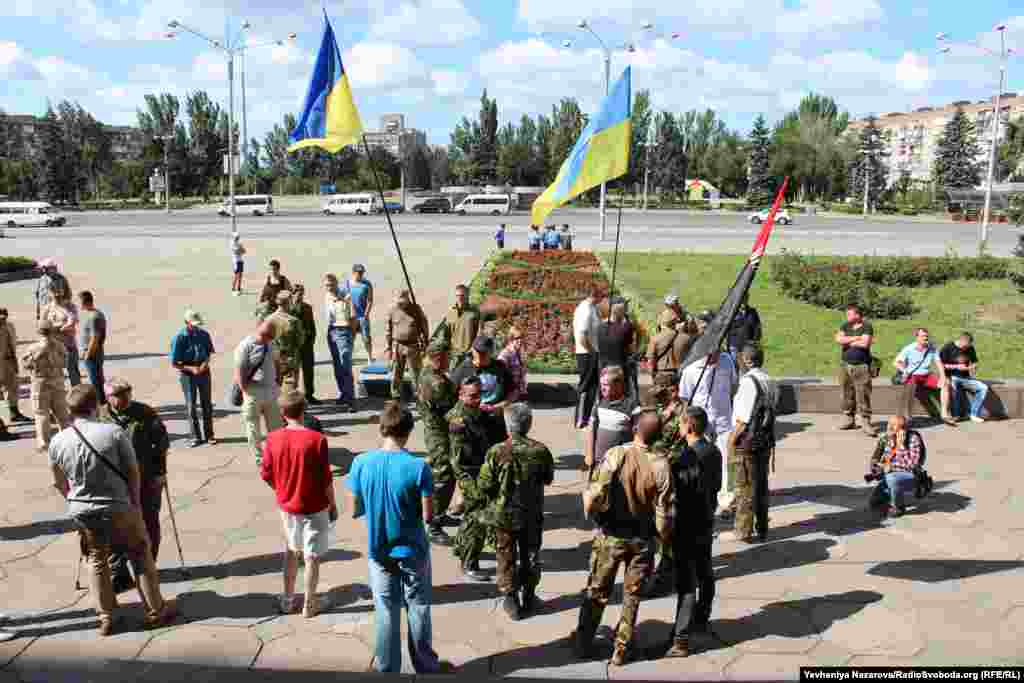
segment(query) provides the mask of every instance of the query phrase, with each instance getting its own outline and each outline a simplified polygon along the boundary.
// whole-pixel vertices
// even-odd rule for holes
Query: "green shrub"
[[[14,272],[36,268],[37,264],[35,260],[23,257],[0,256],[0,273],[5,273]]]
[[[859,303],[867,316],[882,319],[895,319],[909,316],[916,311],[906,291],[899,291],[891,294],[882,292],[876,284],[865,279],[861,270],[841,262],[821,261],[813,262],[797,254],[784,251],[782,255],[773,260],[772,277],[787,296],[812,304],[835,310],[841,310],[851,302]]]

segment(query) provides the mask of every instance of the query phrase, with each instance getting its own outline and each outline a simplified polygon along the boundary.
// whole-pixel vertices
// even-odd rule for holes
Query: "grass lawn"
[[[940,346],[963,330],[974,333],[981,378],[1024,378],[1024,325],[1016,316],[1024,314],[1024,298],[1006,280],[986,281],[957,280],[938,287],[912,289],[912,297],[920,311],[911,318],[900,320],[872,320],[876,337],[873,352],[883,361],[882,377],[892,375],[891,362],[901,348],[913,340],[913,327],[928,326],[935,344]],[[773,375],[793,377],[834,377],[840,352],[832,337],[845,318],[845,313],[812,306],[786,297],[771,279],[771,254],[766,256],[751,288],[750,301],[762,318],[767,371]],[[619,253],[615,287],[640,305],[640,316],[650,323],[663,307],[662,300],[667,292],[676,291],[691,313],[718,307],[745,261],[745,256],[677,252],[673,253]],[[601,253],[601,259],[610,275],[612,253]]]

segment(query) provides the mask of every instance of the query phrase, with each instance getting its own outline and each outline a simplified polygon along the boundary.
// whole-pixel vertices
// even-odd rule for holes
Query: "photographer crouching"
[[[931,487],[931,479],[923,469],[926,458],[926,449],[923,438],[919,432],[907,428],[907,419],[902,416],[894,416],[889,419],[886,433],[880,437],[870,461],[870,471],[864,478],[866,482],[879,481],[871,496],[870,505],[882,518],[903,516],[906,510],[905,497],[911,491],[919,498],[927,494]]]

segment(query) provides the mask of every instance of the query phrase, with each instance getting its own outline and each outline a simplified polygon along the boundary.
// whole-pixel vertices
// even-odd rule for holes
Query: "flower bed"
[[[535,372],[575,373],[575,362],[572,320],[575,307],[589,292],[589,285],[597,279],[602,288],[607,288],[607,281],[597,259],[592,253],[556,251],[536,252],[513,251],[500,253],[494,262],[483,269],[487,274],[480,285],[478,303],[485,321],[485,331],[496,337],[502,347],[509,328],[514,324],[524,333],[524,352],[529,368]]]

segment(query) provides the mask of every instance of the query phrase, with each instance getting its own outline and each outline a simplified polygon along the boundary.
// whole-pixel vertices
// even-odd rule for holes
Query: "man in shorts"
[[[242,292],[242,281],[244,269],[244,261],[243,257],[246,251],[240,240],[240,235],[236,229],[232,232],[230,246],[233,268],[233,272],[232,291],[235,296],[240,296]]]
[[[315,616],[318,610],[316,592],[319,576],[320,563],[330,544],[329,527],[338,515],[329,463],[326,438],[321,434],[304,426],[305,397],[300,391],[289,391],[281,398],[280,405],[286,424],[283,428],[270,432],[264,444],[260,470],[261,478],[274,489],[284,527],[287,546],[284,565],[284,591],[280,598],[280,610],[287,615],[296,610],[294,591],[300,553],[305,556],[305,596],[303,615],[307,618]]]
[[[349,294],[357,324],[355,334],[363,336],[363,342],[367,353],[369,364],[374,362],[372,339],[370,324],[370,317],[374,302],[374,293],[372,283],[364,277],[365,273],[365,266],[361,264],[353,264],[352,273],[343,290]],[[353,349],[355,339],[353,337]]]

